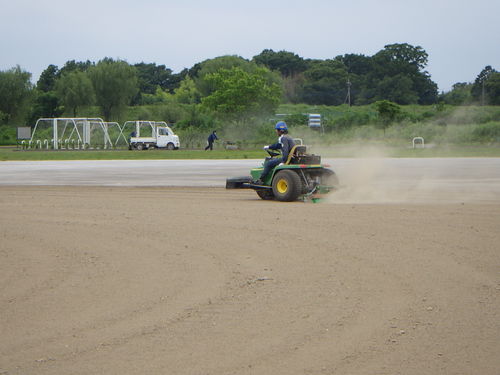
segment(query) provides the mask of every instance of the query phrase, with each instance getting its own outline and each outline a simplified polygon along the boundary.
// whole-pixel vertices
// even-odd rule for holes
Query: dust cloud
[[[370,150],[364,149],[362,157],[349,159],[331,159],[332,168],[340,179],[340,188],[326,199],[328,203],[359,203],[376,204],[399,203],[458,203],[473,202],[477,203],[500,202],[500,163],[494,158],[479,160],[474,158],[388,158],[383,149],[371,148]]]
[[[387,158],[383,149],[371,147],[368,149],[364,148],[357,151],[360,157],[351,159],[346,167],[336,171],[340,180],[340,185],[339,190],[329,196],[328,202],[333,203],[376,203],[407,202],[411,200],[411,192],[414,188],[403,183],[396,168],[387,165]]]

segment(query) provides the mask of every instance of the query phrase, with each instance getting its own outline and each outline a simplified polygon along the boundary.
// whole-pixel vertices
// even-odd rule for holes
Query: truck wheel
[[[136,149],[139,151],[143,150],[143,146],[144,148],[143,144],[139,143],[137,144],[136,145]]]
[[[167,144],[166,149],[169,150],[174,150],[175,148],[174,144],[170,142],[170,143]]]
[[[272,184],[272,189],[273,193],[277,200],[282,201],[293,201],[298,198],[302,191],[302,183],[300,178],[298,174],[291,170],[282,170],[277,173],[273,179]]]
[[[257,195],[262,199],[265,200],[270,200],[274,199],[274,195],[271,189],[264,189],[262,190],[256,190]]]

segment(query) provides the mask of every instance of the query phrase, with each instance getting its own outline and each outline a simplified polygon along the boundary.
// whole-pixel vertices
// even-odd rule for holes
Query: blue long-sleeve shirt
[[[269,149],[276,150],[281,150],[282,154],[282,160],[285,161],[288,159],[289,154],[295,143],[291,137],[287,134],[284,134],[279,137],[278,142],[269,146]]]
[[[210,134],[208,138],[208,142],[213,142],[218,139],[216,134],[214,133],[216,132],[214,132]]]

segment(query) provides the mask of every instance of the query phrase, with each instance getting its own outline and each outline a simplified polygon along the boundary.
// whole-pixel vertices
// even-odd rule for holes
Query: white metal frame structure
[[[48,149],[58,150],[63,149],[67,150],[100,148],[107,149],[119,147],[129,147],[129,138],[126,133],[128,127],[128,132],[134,131],[139,137],[142,129],[143,136],[155,136],[157,132],[157,127],[170,127],[165,121],[148,121],[144,120],[132,121],[127,121],[121,126],[116,122],[106,122],[100,118],[39,118],[33,129],[31,139],[21,143],[24,149]],[[151,134],[146,135],[146,132]]]
[[[117,126],[119,133],[117,141],[122,133],[122,129],[118,123],[112,122],[106,122],[99,118],[40,118],[37,121],[33,130],[32,137],[28,147],[31,147],[32,142],[42,141],[46,144],[51,143],[54,150],[64,148],[68,149],[71,143],[74,149],[76,143],[78,148],[89,148],[93,147],[92,142],[92,135],[97,132],[101,132],[103,149],[112,148],[114,145],[109,134],[109,130],[110,126]],[[50,141],[43,137],[37,140],[36,137],[41,124],[48,124],[52,128]]]

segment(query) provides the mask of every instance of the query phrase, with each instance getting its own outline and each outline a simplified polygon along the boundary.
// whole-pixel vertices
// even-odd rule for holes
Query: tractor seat
[[[292,149],[285,164],[297,164],[312,165],[321,163],[321,157],[317,155],[311,154],[306,154],[306,145],[295,145]]]
[[[297,164],[299,163],[301,158],[306,154],[307,149],[305,145],[294,145],[288,156],[288,158],[285,164]]]

